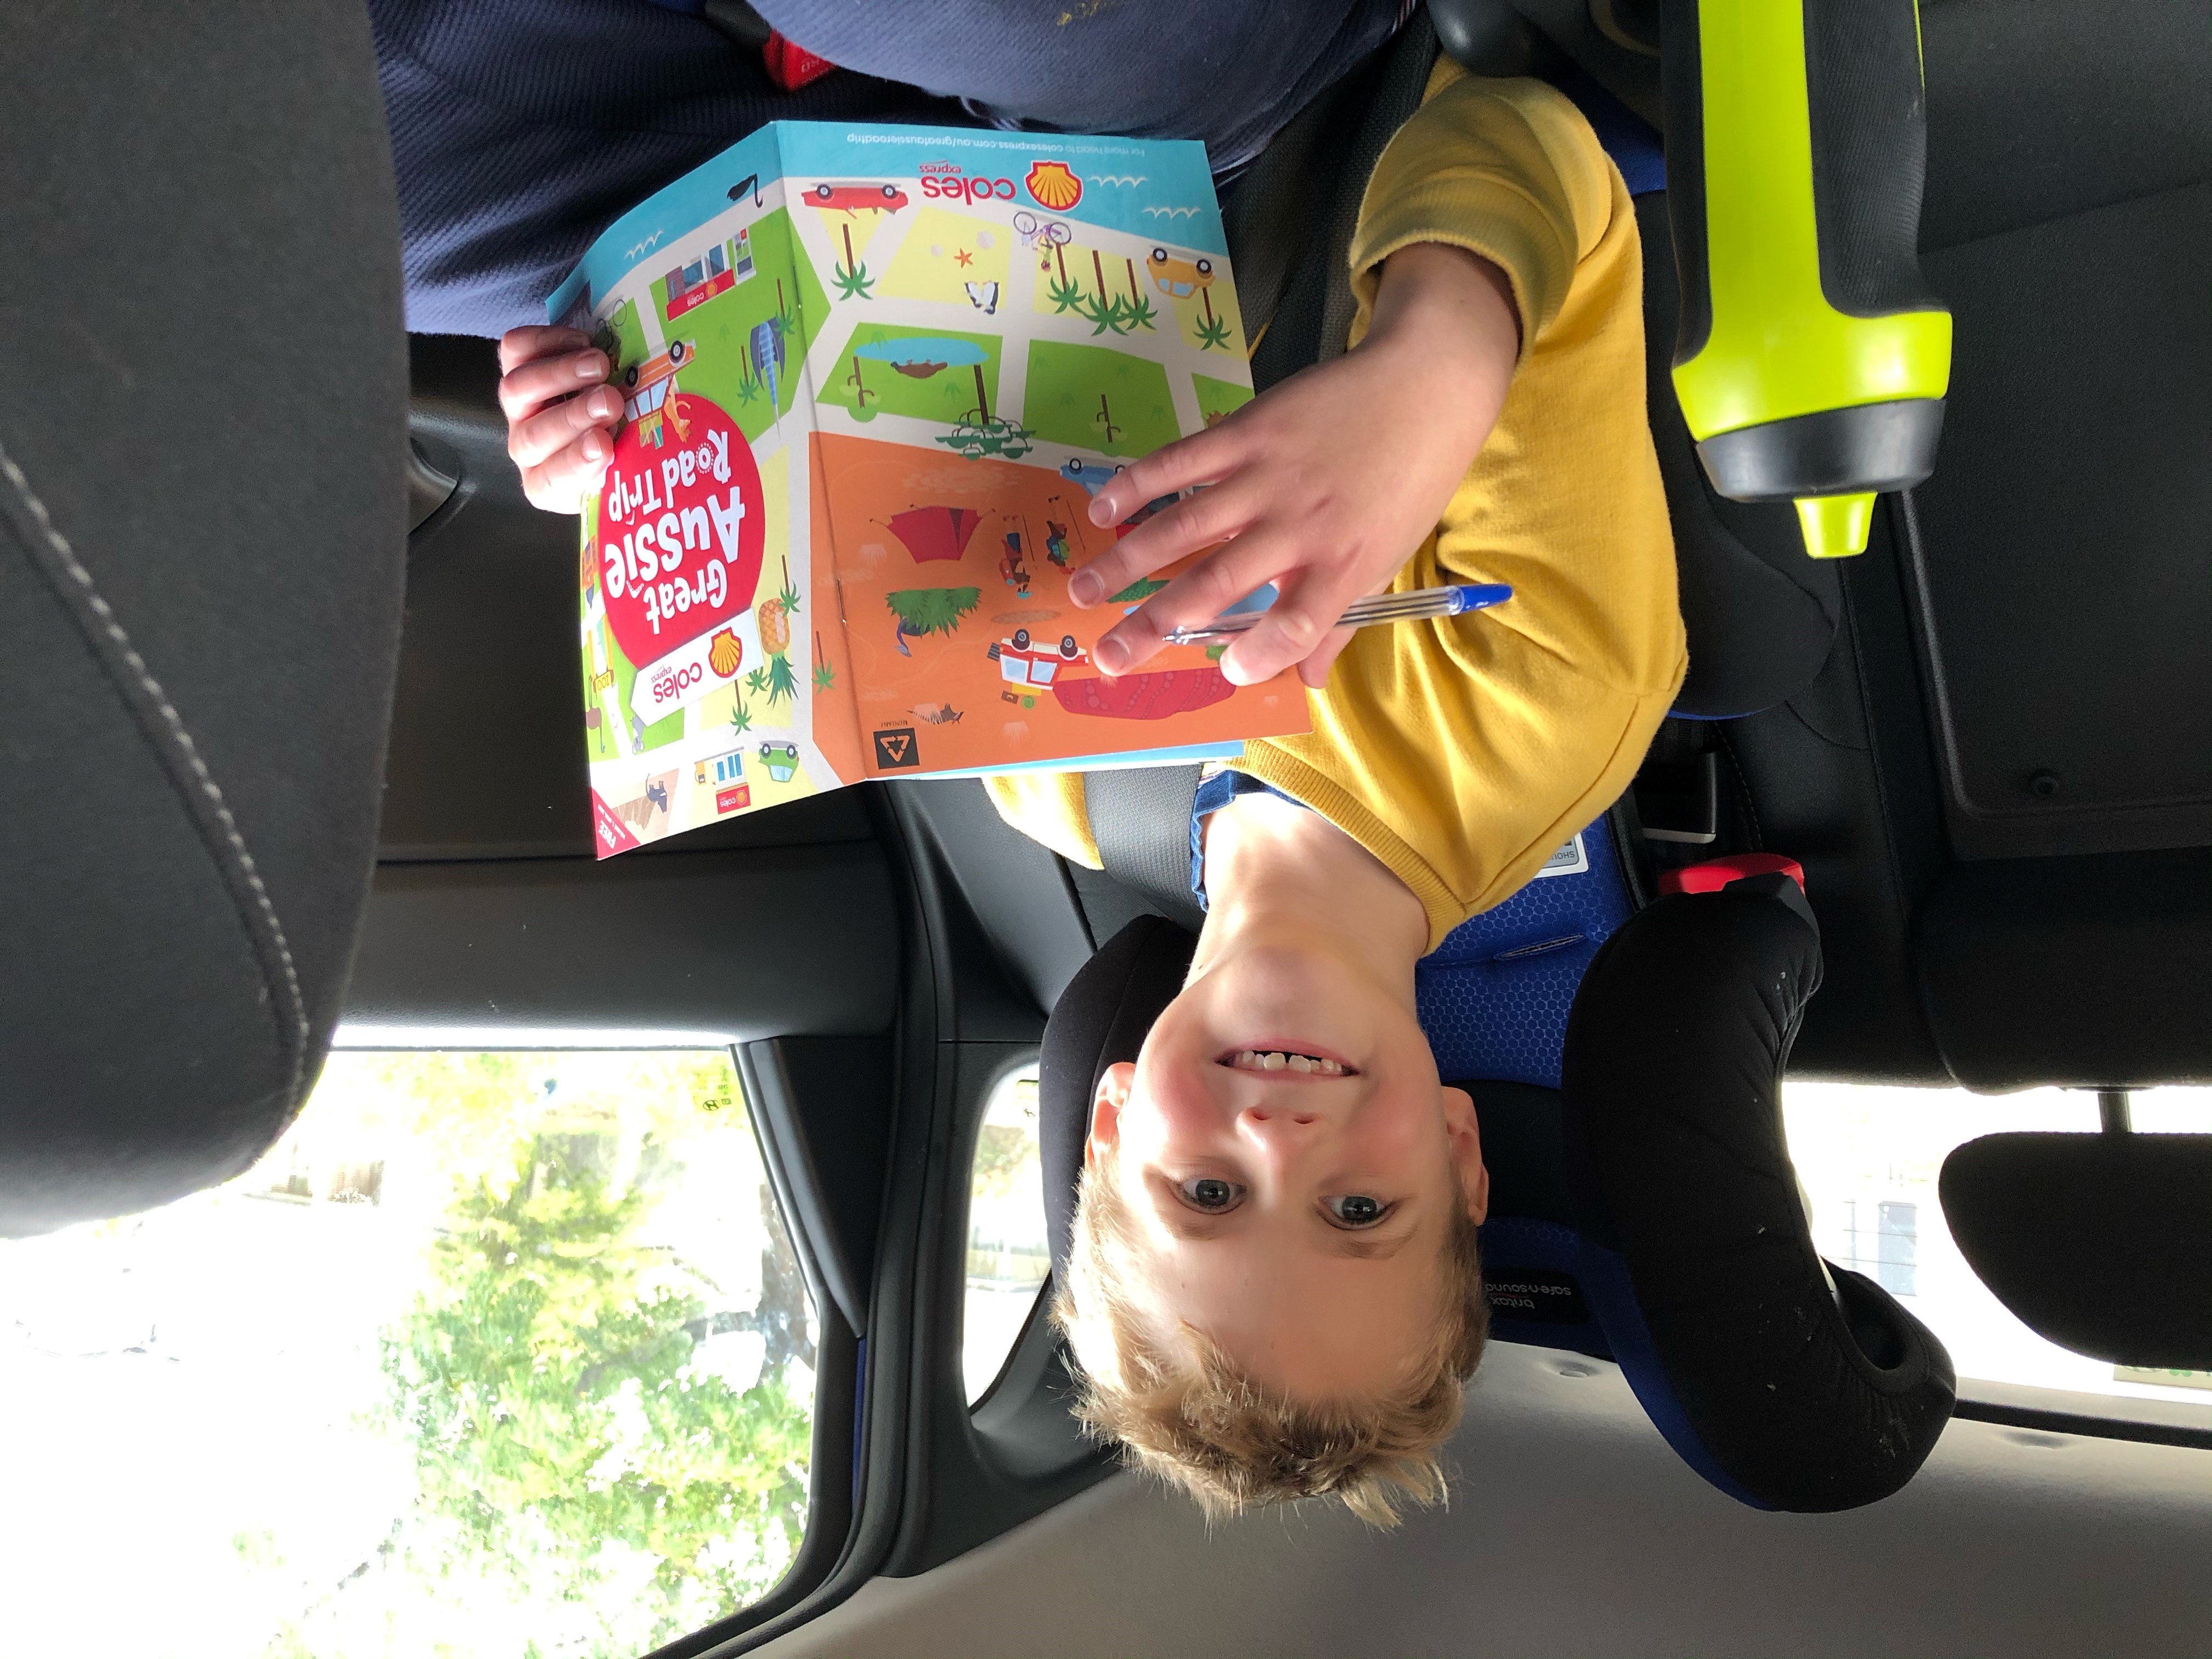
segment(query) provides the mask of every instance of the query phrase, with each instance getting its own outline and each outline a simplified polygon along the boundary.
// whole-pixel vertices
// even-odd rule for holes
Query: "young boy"
[[[1295,664],[1310,690],[1311,733],[1249,744],[1236,769],[1200,790],[1201,879],[1210,908],[1187,984],[1149,1032],[1136,1063],[1109,1067],[1095,1098],[1070,1274],[1055,1309],[1085,1375],[1081,1413],[1212,1510],[1326,1492],[1387,1523],[1395,1492],[1431,1501],[1443,1492],[1436,1456],[1481,1348],[1485,1307],[1473,1240],[1488,1193],[1471,1101],[1442,1085],[1414,1010],[1413,964],[1463,920],[1502,902],[1626,789],[1686,667],[1666,507],[1644,415],[1640,250],[1626,188],[1574,106],[1539,82],[1479,81],[1444,62],[1371,179],[1354,240],[1355,349],[1277,386],[1219,425],[1129,466],[1091,504],[1096,523],[1117,524],[1149,500],[1201,483],[1079,575],[1075,599],[1088,605],[1184,555],[1215,548],[1100,641],[1101,669],[1127,672],[1158,651],[1168,629],[1203,621],[1271,580],[1283,598],[1222,659],[1231,678],[1249,683]],[[594,389],[605,362],[557,331],[519,331],[503,342],[513,453],[541,505],[569,507],[602,468],[618,400]],[[1099,866],[1078,775],[993,779],[990,789],[1007,821],[1075,860]],[[1328,625],[1358,593],[1459,581],[1511,583],[1514,600],[1488,613],[1351,633]]]

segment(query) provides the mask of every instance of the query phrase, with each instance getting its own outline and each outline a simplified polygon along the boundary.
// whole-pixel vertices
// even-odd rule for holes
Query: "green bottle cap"
[[[1873,493],[1802,497],[1795,501],[1807,553],[1815,559],[1844,557],[1863,553],[1868,545],[1875,496]]]

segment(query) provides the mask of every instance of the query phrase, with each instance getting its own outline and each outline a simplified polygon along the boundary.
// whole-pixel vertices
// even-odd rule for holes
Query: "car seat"
[[[1778,1085],[1800,1016],[1820,975],[1817,925],[1792,876],[1740,860],[1637,910],[1631,902],[1612,825],[1602,820],[1564,848],[1554,874],[1459,929],[1422,966],[1418,993],[1443,1073],[1474,1097],[1492,1180],[1490,1215],[1480,1233],[1496,1340],[1571,1348],[1617,1361],[1656,1426],[1700,1476],[1754,1508],[1814,1512],[1858,1507],[1901,1488],[1934,1448],[1954,1401],[1953,1370],[1941,1343],[1879,1285],[1818,1258],[1782,1133]],[[1041,1062],[1039,1139],[1054,1273],[1064,1275],[1091,1100],[1107,1065],[1131,1058],[1188,970],[1194,936],[1165,916],[1134,920],[1076,974],[1048,1024]]]
[[[12,392],[0,416],[0,806],[10,834],[0,925],[9,957],[0,1007],[0,1234],[24,1234],[157,1204],[246,1169],[289,1123],[316,1078],[337,1011],[370,873],[402,599],[406,398],[393,182],[365,18],[355,9],[301,5],[161,8],[29,5],[0,11],[0,288],[20,301],[0,311]]]

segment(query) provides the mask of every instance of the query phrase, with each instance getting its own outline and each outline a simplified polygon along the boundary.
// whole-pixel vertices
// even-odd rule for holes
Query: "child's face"
[[[1157,1020],[1135,1063],[1113,1066],[1100,1084],[1087,1154],[1097,1175],[1114,1182],[1134,1234],[1133,1269],[1147,1283],[1159,1336],[1170,1341],[1183,1324],[1206,1333],[1255,1383],[1304,1401],[1371,1395],[1392,1385],[1432,1337],[1443,1291],[1441,1275],[1451,1206],[1462,1204],[1480,1222],[1488,1190],[1471,1100],[1463,1091],[1441,1087],[1429,1044],[1401,997],[1328,957],[1285,948],[1243,952],[1194,979]],[[1338,1066],[1264,1068],[1252,1054],[1292,1054]]]

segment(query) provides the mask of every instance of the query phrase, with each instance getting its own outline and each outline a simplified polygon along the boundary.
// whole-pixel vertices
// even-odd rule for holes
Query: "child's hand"
[[[1281,595],[1261,623],[1231,642],[1220,665],[1233,684],[1253,684],[1294,665],[1306,685],[1318,688],[1352,631],[1330,625],[1352,599],[1383,588],[1431,531],[1497,419],[1518,355],[1519,319],[1504,274],[1491,263],[1451,246],[1422,244],[1400,250],[1385,262],[1370,331],[1353,351],[1290,378],[1212,428],[1163,448],[1118,474],[1090,504],[1094,525],[1115,525],[1152,500],[1197,485],[1209,486],[1164,508],[1073,578],[1070,596],[1085,608],[1184,556],[1223,543],[1102,638],[1094,655],[1103,672],[1125,674],[1153,656],[1170,629],[1201,624],[1271,580]]]
[[[562,327],[523,327],[509,331],[501,340],[499,403],[508,421],[508,451],[520,471],[527,500],[550,513],[575,514],[599,480],[612,451],[612,434],[623,412],[622,398],[605,384],[612,368],[608,359],[578,330]]]

